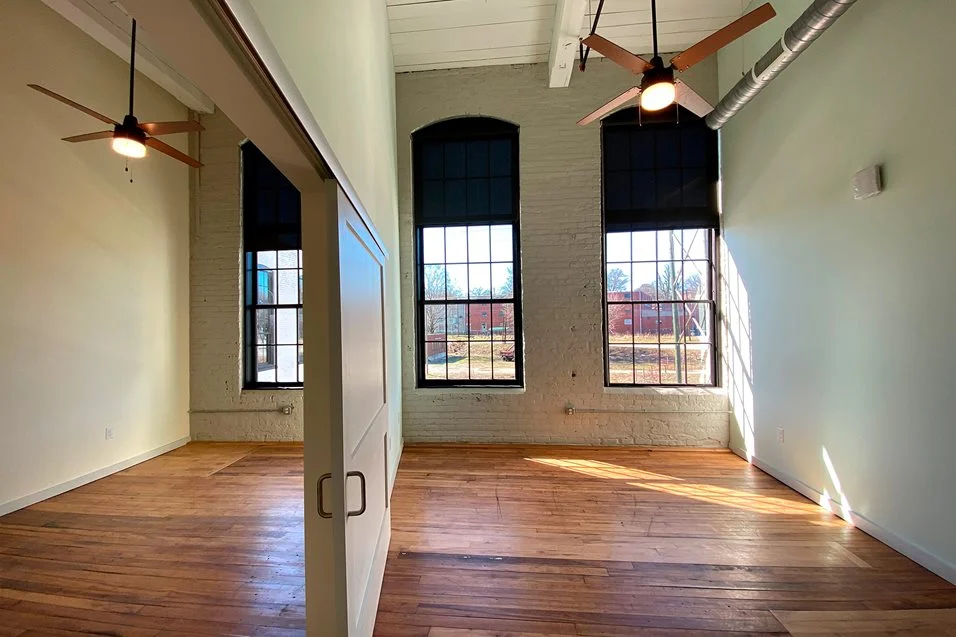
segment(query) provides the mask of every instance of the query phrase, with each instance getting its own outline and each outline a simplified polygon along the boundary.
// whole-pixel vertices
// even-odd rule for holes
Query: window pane
[[[479,262],[488,262],[491,260],[490,255],[490,247],[489,226],[472,226],[468,228],[468,261],[472,263]]]
[[[425,342],[425,352],[426,362],[425,366],[426,378],[431,379],[446,379],[446,343],[443,341]]]
[[[633,290],[632,299],[636,301],[658,300],[657,283],[657,266],[653,263],[634,263],[632,267],[633,277]]]
[[[605,130],[603,144],[603,150],[604,164],[607,170],[617,171],[630,169],[629,158],[630,154],[629,149],[629,138],[630,134],[628,130],[623,128],[610,128]]]
[[[705,207],[708,203],[708,197],[709,185],[706,174],[705,169],[689,169],[685,168],[683,171],[683,195],[682,204],[684,208]]]
[[[682,262],[662,262],[657,264],[657,284],[658,296],[661,300],[682,298]]]
[[[635,261],[655,261],[657,258],[656,246],[658,233],[654,231],[645,231],[641,232],[636,232],[632,233],[632,245],[633,255],[632,259]]]
[[[489,173],[489,153],[488,142],[483,140],[469,142],[467,153],[467,173],[469,177],[486,177]]]
[[[444,144],[444,176],[446,179],[453,178],[462,178],[466,176],[466,145],[462,142],[449,142]]]
[[[690,166],[702,168],[706,166],[707,148],[709,138],[709,134],[702,130],[686,129],[682,131],[682,165],[686,167]]]
[[[631,344],[623,345],[608,344],[608,355],[609,363],[608,367],[610,382],[618,384],[633,384],[634,380],[634,349]]]
[[[280,270],[278,273],[278,304],[285,304],[294,305],[299,303],[299,291],[298,287],[299,281],[299,270]]]
[[[424,296],[426,300],[440,300],[445,298],[446,272],[445,266],[441,265],[425,265],[423,274],[424,280]]]
[[[714,382],[712,375],[711,347],[704,345],[688,345],[686,349],[687,369],[687,382],[691,384],[708,385]]]
[[[431,218],[438,217],[444,215],[444,182],[437,180],[424,180],[421,187],[422,191],[421,206],[422,204],[422,216]]]
[[[299,250],[282,250],[277,252],[278,257],[277,259],[279,268],[299,268],[298,259]]]
[[[491,270],[489,264],[469,265],[469,297],[473,299],[486,299],[491,297]]]
[[[464,180],[451,180],[445,182],[445,189],[444,193],[445,199],[445,207],[444,211],[446,215],[462,215],[467,214],[467,182]]]
[[[443,228],[425,228],[423,231],[423,255],[424,263],[428,264],[441,263],[445,262],[445,233]]]
[[[491,265],[492,279],[492,293],[494,298],[499,299],[508,299],[513,298],[514,293],[513,268],[512,264],[500,263],[495,263]]]
[[[697,343],[713,343],[711,328],[713,322],[711,304],[701,303],[695,303],[693,304],[687,304],[682,306],[683,315],[681,323],[682,327],[681,336],[683,341]]]
[[[422,176],[426,179],[441,179],[443,176],[443,145],[440,143],[429,142],[422,144],[421,148],[422,154]]]
[[[473,342],[477,340],[490,340],[492,323],[491,308],[491,304],[473,304],[469,306],[469,334]]]
[[[604,191],[607,210],[628,210],[631,206],[631,181],[629,172],[605,172],[605,178]]]
[[[451,304],[446,306],[446,329],[448,341],[458,341],[467,342],[468,333],[467,310],[467,305],[461,304]],[[448,354],[451,355],[451,349]]]
[[[660,384],[660,362],[659,345],[643,344],[645,345],[636,345],[634,349],[635,363],[635,383],[640,384]]]
[[[275,311],[270,309],[261,309],[256,311],[256,343],[259,345],[270,345],[276,343]]]
[[[659,304],[636,304],[634,310],[634,320],[635,324],[634,331],[636,343],[657,343],[659,340],[660,320],[659,309]]]
[[[513,201],[512,178],[491,178],[490,205],[490,213],[494,215],[506,215],[513,213]]]
[[[657,180],[655,171],[636,171],[630,174],[630,187],[631,207],[638,209],[655,209],[658,205]]]
[[[260,269],[256,271],[257,303],[268,305],[276,303],[276,271]]]
[[[298,318],[298,341],[297,341],[300,345],[304,343],[304,330],[303,317],[304,317],[302,308],[297,308]]]
[[[468,287],[468,265],[460,264],[462,265],[452,265],[446,266],[446,294],[448,299],[462,299],[466,298]]]
[[[709,264],[705,261],[684,261],[683,266],[684,271],[683,278],[683,298],[690,300],[701,300],[710,298],[709,281]]]
[[[516,353],[514,340],[507,342],[496,342],[492,344],[493,356],[493,375],[494,379],[507,380],[514,380],[516,377],[515,365]]]
[[[277,266],[277,255],[276,251],[261,251],[256,253],[256,261],[258,268],[256,269],[275,269]]]
[[[446,252],[445,259],[447,263],[467,263],[467,229],[464,227],[450,227],[445,229],[446,245]]]
[[[490,153],[490,170],[492,176],[511,176],[512,170],[512,142],[509,140],[492,140],[489,147]]]
[[[513,262],[513,231],[511,225],[496,225],[490,227],[491,251],[491,260],[495,262]]]
[[[490,380],[493,378],[492,371],[492,343],[489,341],[472,341],[470,349],[470,374],[472,380]]]
[[[631,261],[630,241],[631,233],[621,232],[607,233],[606,238],[606,262],[613,263],[627,262]]]
[[[497,303],[492,305],[492,313],[491,330],[493,339],[497,341],[506,340],[510,341],[515,339],[515,328],[514,303]]]
[[[473,216],[483,216],[490,214],[490,181],[486,178],[477,179],[473,178],[467,180],[467,214]]]
[[[620,301],[631,300],[631,294],[630,263],[610,263],[607,265],[606,280],[607,299],[613,301]]]
[[[275,351],[275,347],[257,347],[256,364],[257,362],[257,373],[256,377],[258,382],[276,382]]]
[[[285,382],[292,383],[297,382],[298,376],[298,346],[281,346],[277,347],[277,359],[276,382]]]
[[[680,208],[682,204],[682,186],[683,186],[681,170],[677,169],[658,170],[655,175],[657,190],[657,208],[672,209]]]
[[[630,140],[631,145],[630,152],[630,167],[632,170],[643,169],[653,169],[655,165],[654,133],[644,130],[637,130],[632,132]]]
[[[423,315],[424,321],[424,338],[426,342],[443,341],[446,339],[446,306],[429,304],[424,307]]]
[[[676,384],[685,382],[684,357],[684,351],[682,346],[670,344],[661,344],[661,384]]]
[[[634,336],[634,312],[632,304],[609,304],[607,309],[608,331],[608,341],[612,344],[632,344]]]
[[[681,130],[661,130],[656,132],[656,154],[657,168],[675,168],[681,166]]]
[[[298,314],[297,309],[276,309],[277,319],[277,343],[280,345],[290,345],[298,343]]]
[[[298,348],[298,382],[304,383],[304,346],[300,345]]]

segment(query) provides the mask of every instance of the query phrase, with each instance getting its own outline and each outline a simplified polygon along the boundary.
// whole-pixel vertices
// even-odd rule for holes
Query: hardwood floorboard
[[[393,534],[375,633],[380,637],[591,637],[707,635],[952,635],[956,629],[956,588],[728,453],[657,450],[543,447],[410,446],[406,448],[392,502]],[[125,637],[244,635],[254,637],[302,637],[305,624],[301,444],[193,443],[178,450],[0,519],[0,637],[104,634]]]
[[[127,637],[238,635],[262,637],[301,637],[305,634],[302,445],[235,443],[193,443],[114,475],[0,518],[0,636],[100,634]]]
[[[392,501],[393,534],[376,631],[380,637],[518,637],[656,635],[731,635],[788,634],[783,620],[808,623],[802,612],[823,613],[822,618],[872,616],[869,634],[899,634],[891,623],[880,633],[878,620],[889,610],[956,608],[956,588],[851,526],[735,456],[725,452],[558,447],[406,445]],[[937,615],[933,621],[950,622],[949,615]]]

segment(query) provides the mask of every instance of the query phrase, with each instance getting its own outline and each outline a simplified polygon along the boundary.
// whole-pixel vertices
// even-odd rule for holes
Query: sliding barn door
[[[310,636],[369,637],[372,633],[382,581],[390,532],[387,496],[386,437],[387,429],[385,319],[385,255],[345,194],[337,187],[313,207],[323,209],[322,219],[306,219],[309,212],[303,205],[303,219],[306,295],[304,310],[306,324],[325,329],[306,330],[306,341],[326,335],[327,345],[316,344],[317,359],[328,368],[309,374],[311,348],[307,351],[305,388],[307,617]],[[325,274],[324,283],[310,286],[310,259],[323,259],[309,252],[309,247],[326,246],[329,256],[316,266],[316,277]],[[328,312],[311,324],[312,312]],[[309,383],[328,383],[312,388]]]

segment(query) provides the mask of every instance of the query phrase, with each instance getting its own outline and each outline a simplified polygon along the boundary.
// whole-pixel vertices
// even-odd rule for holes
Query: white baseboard
[[[388,476],[389,496],[394,488],[405,444],[404,438],[399,439],[399,449],[396,461],[389,463],[390,475]]]
[[[856,511],[851,510],[849,522],[864,532],[929,570],[952,583],[956,584],[956,566],[934,555],[885,528]],[[758,468],[816,503],[822,502],[825,496],[813,487],[793,476],[775,468],[753,456],[749,461]],[[846,519],[838,502],[830,500],[834,504],[831,508],[834,514]],[[747,452],[738,448],[730,448],[736,454],[747,461]]]
[[[23,497],[6,503],[0,503],[0,516],[5,515],[47,499],[61,494],[125,469],[173,450],[190,442],[190,437],[186,436],[170,443],[119,462]]]

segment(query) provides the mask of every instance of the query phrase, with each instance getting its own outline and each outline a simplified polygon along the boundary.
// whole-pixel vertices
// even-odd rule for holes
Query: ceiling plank
[[[587,0],[558,0],[555,10],[549,57],[549,88],[564,88],[569,86],[579,42],[582,32],[582,25],[587,7]]]
[[[102,0],[42,0],[45,4],[109,50],[128,62],[130,54],[130,19],[112,3]],[[184,105],[197,112],[212,113],[216,109],[213,101],[187,79],[154,53],[150,45],[148,34],[139,31],[137,35],[137,50],[136,69],[156,83]]]

